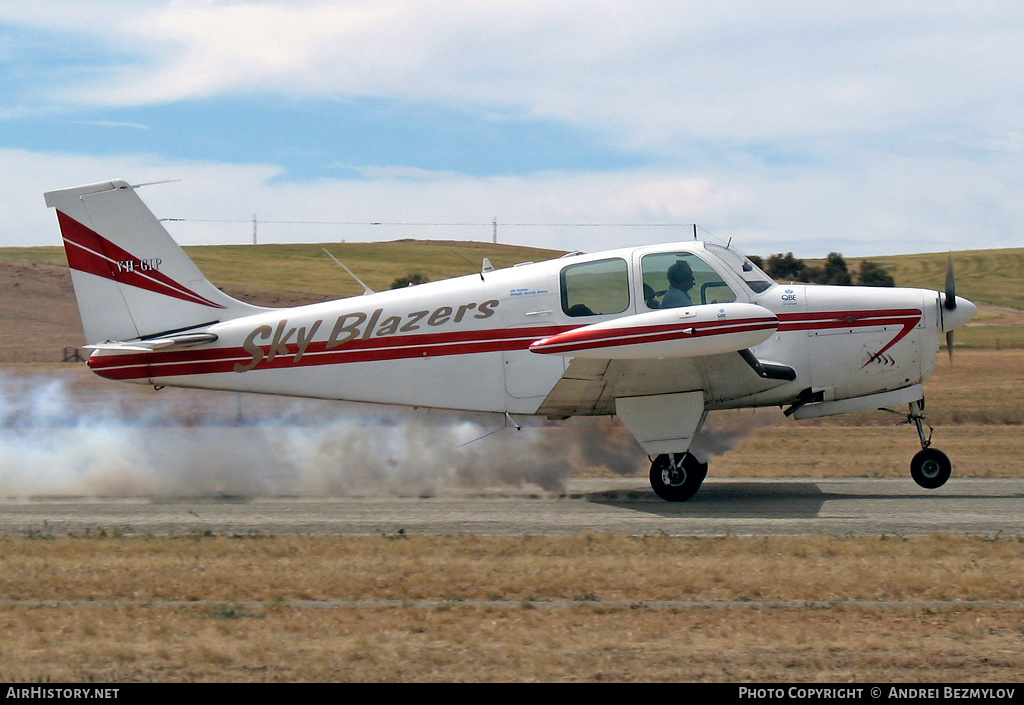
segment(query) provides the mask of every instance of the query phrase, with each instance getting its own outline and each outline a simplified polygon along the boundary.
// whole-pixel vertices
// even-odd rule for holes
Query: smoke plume
[[[617,419],[577,418],[557,423],[517,416],[520,431],[498,414],[466,414],[192,390],[163,390],[104,382],[80,369],[70,374],[0,374],[0,497],[45,496],[168,497],[179,496],[292,496],[333,497],[379,494],[430,496],[451,491],[533,486],[549,491],[562,490],[568,477],[580,473],[625,476],[644,476],[649,466],[642,449]],[[728,413],[711,416],[690,449],[703,458],[729,451],[741,438],[775,419],[771,414]]]
[[[630,476],[646,469],[644,455],[627,431],[611,419],[586,419],[555,426],[532,420],[518,432],[499,415],[472,415],[186,390],[154,390],[126,385],[76,384],[67,376],[0,374],[0,496],[344,496],[379,493],[425,497],[449,490],[532,485],[553,492],[561,489],[569,475],[581,470]]]

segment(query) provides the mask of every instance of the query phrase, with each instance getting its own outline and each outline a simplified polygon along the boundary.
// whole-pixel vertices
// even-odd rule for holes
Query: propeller
[[[955,288],[955,279],[952,255],[950,252],[945,284],[945,293],[944,306],[946,310],[951,311],[955,310],[957,306]],[[952,365],[953,359],[954,330],[950,329],[946,334],[946,343],[950,362]]]

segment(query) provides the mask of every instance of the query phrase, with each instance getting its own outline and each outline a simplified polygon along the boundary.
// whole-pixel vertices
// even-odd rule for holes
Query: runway
[[[129,534],[336,534],[340,535],[472,533],[494,535],[605,533],[627,535],[707,536],[720,535],[880,535],[953,534],[1024,535],[1024,479],[954,479],[938,490],[923,490],[908,479],[759,480],[749,479],[708,480],[696,498],[684,503],[666,503],[655,496],[644,478],[613,478],[609,479],[572,479],[562,492],[547,492],[534,488],[454,491],[441,496],[417,498],[370,496],[339,498],[48,498],[0,500],[0,533],[8,535],[57,535],[89,531]]]

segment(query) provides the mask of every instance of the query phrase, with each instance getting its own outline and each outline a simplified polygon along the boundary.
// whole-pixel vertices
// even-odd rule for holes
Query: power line
[[[377,221],[313,221],[291,220],[261,220],[257,222],[264,224],[313,225],[372,226],[465,227],[495,226],[495,221],[487,222],[399,222]],[[516,223],[508,223],[502,222],[498,225],[505,227],[694,227],[689,223],[532,223],[528,222]],[[206,219],[184,218],[163,218],[162,221],[179,222],[220,223],[253,223],[255,219]]]

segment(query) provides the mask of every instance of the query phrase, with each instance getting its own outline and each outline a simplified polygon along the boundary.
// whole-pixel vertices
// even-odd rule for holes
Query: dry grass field
[[[786,420],[775,409],[710,416],[709,430],[719,429],[724,436],[737,435],[733,449],[713,459],[713,474],[723,477],[906,477],[910,457],[920,448],[916,431],[900,417],[875,411],[803,421]],[[952,458],[956,477],[1023,477],[1024,469],[1024,350],[959,350],[952,365],[943,355],[925,386],[927,420],[934,428],[933,443]]]
[[[475,681],[1018,682],[1024,675],[1024,615],[1020,580],[1024,567],[1021,539],[964,537],[788,538],[543,537],[425,536],[99,537],[95,534],[67,537],[0,538],[0,591],[6,600],[55,601],[5,603],[0,612],[5,641],[0,653],[0,678],[7,681],[112,682],[163,681]]]
[[[1022,677],[1021,609],[1014,607],[908,607],[886,608],[837,605],[819,608],[739,606],[735,605],[687,608],[611,607],[582,602],[571,607],[552,609],[523,605],[409,607],[296,608],[291,606],[170,608],[161,606],[6,608],[0,613],[0,626],[8,636],[0,660],[0,676],[6,682],[119,683],[150,682],[494,682],[857,683],[1019,683]]]

